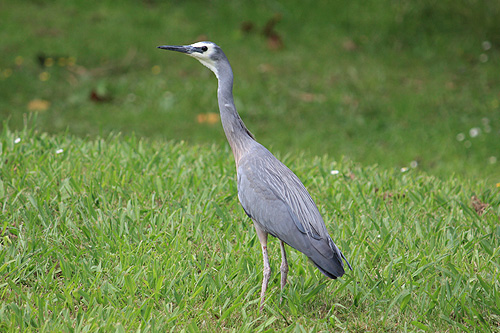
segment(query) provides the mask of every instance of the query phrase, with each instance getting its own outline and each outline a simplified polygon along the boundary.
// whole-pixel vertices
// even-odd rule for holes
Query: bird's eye
[[[202,46],[201,49],[203,52],[204,52],[208,50],[208,47],[206,46]]]

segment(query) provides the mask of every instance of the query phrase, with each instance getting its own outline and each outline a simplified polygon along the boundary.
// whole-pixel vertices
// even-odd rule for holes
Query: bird
[[[259,312],[263,310],[267,288],[271,274],[267,248],[269,235],[279,239],[281,251],[281,301],[289,270],[285,244],[305,254],[319,270],[323,274],[333,280],[345,274],[343,259],[352,271],[352,267],[329,235],[322,217],[315,203],[303,184],[296,175],[267,149],[259,143],[245,125],[236,109],[233,97],[233,72],[228,59],[222,49],[213,42],[203,41],[187,45],[162,45],[157,48],[183,53],[196,59],[213,72],[218,80],[217,98],[222,126],[234,157],[236,167],[238,198],[244,211],[253,222],[261,247],[263,258],[263,278],[261,291]]]

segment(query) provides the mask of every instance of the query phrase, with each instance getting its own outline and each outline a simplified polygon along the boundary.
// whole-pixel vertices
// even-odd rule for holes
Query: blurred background
[[[237,107],[244,121],[260,142],[278,154],[328,155],[336,160],[345,157],[365,165],[374,164],[409,172],[420,170],[444,177],[451,175],[487,179],[494,185],[500,181],[500,2],[496,0],[426,0],[306,1],[302,0],[260,1],[170,1],[4,0],[0,5],[0,120],[8,120],[9,128],[20,129],[32,113],[36,115],[35,125],[40,131],[52,133],[66,132],[85,137],[107,136],[111,132],[208,144],[227,144],[219,121],[216,97],[217,82],[212,73],[192,58],[156,49],[157,45],[190,43],[201,40],[211,40],[222,47],[231,62],[235,75],[234,93]]]

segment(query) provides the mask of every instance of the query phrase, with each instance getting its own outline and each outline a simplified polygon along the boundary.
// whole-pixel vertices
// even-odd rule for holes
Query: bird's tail
[[[316,256],[313,258],[309,257],[322,274],[332,279],[335,279],[344,275],[344,267],[342,259],[345,260],[351,271],[352,267],[346,258],[340,250],[330,238],[330,247],[333,252],[333,256],[329,258],[322,256],[320,257]]]

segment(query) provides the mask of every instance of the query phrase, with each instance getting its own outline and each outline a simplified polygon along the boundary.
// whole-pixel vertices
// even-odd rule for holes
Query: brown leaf
[[[478,199],[475,195],[471,197],[471,204],[474,209],[479,216],[481,216],[486,210],[486,208],[490,205],[480,201],[479,197]]]
[[[206,114],[198,114],[197,117],[197,122],[200,123],[205,123],[207,118]]]
[[[219,120],[219,114],[215,113],[207,113],[207,123],[212,124],[214,124],[218,122]]]
[[[31,111],[45,111],[49,108],[50,104],[50,102],[45,100],[38,99],[34,99],[28,103],[28,110]]]
[[[275,51],[278,50],[282,49],[284,46],[284,44],[281,37],[276,33],[274,33],[268,37],[267,40],[267,44],[268,48]]]
[[[214,124],[218,122],[219,120],[219,115],[220,114],[216,113],[208,112],[210,113],[198,114],[197,117],[197,122],[201,124],[201,123]]]
[[[252,32],[255,28],[255,26],[253,22],[249,21],[246,21],[241,23],[240,28],[243,33],[248,33]]]
[[[282,15],[280,14],[275,14],[274,16],[267,21],[262,31],[262,34],[266,37],[270,37],[275,34],[275,32],[274,28],[278,22],[282,19]]]
[[[112,98],[109,96],[99,94],[96,90],[92,90],[90,94],[90,100],[97,103],[103,102],[107,102],[111,101]]]
[[[285,46],[282,39],[275,29],[276,24],[282,19],[282,14],[276,14],[268,20],[262,30],[262,34],[267,40],[267,44],[268,48],[274,51],[282,49]]]

